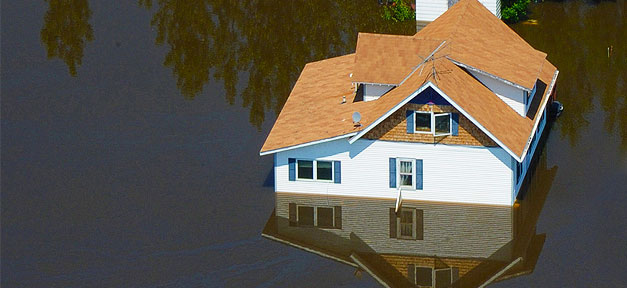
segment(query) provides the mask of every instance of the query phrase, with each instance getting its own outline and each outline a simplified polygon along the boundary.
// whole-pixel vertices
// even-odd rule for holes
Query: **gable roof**
[[[433,88],[518,161],[522,161],[528,148],[528,141],[537,127],[540,116],[551,92],[558,72],[556,68],[545,59],[545,54],[534,49],[518,37],[503,36],[503,41],[522,41],[522,43],[508,45],[521,54],[529,54],[531,59],[542,58],[538,70],[532,73],[520,72],[523,68],[511,66],[513,71],[498,67],[500,62],[488,57],[460,64],[459,59],[471,58],[471,52],[460,53],[460,47],[479,49],[476,54],[488,54],[479,46],[472,48],[471,37],[459,36],[461,42],[455,38],[450,42],[433,39],[422,39],[423,36],[467,34],[465,30],[477,30],[467,25],[453,27],[457,22],[466,23],[462,18],[470,17],[464,11],[475,11],[474,17],[494,18],[496,26],[502,25],[509,30],[496,29],[500,34],[515,33],[475,0],[462,0],[447,12],[412,37],[360,33],[356,53],[306,64],[260,152],[263,155],[345,137],[351,137],[350,144],[381,122],[427,87]],[[506,74],[533,79],[533,84],[524,84],[532,88],[538,80],[546,89],[537,93],[543,97],[533,97],[540,100],[535,111],[530,111],[526,117],[521,116],[466,71],[479,68],[474,66],[484,67],[480,71],[498,78]],[[354,82],[396,84],[396,87],[375,101],[354,101]],[[362,115],[359,127],[352,122],[352,112],[358,112]],[[509,47],[501,51],[493,55],[507,54]],[[432,51],[434,56],[423,63]],[[315,116],[315,122],[310,121],[310,116]],[[347,103],[341,103],[344,96]],[[483,24],[491,22],[482,20]]]
[[[425,56],[435,49],[443,41],[419,39],[413,36],[388,35],[384,34],[359,33],[356,47],[355,58],[355,65],[353,73],[352,81],[362,83],[374,83],[398,85],[412,70],[423,61]]]
[[[514,31],[476,0],[461,0],[446,12],[418,32],[415,37],[419,38],[447,40],[450,47],[449,58],[459,64],[463,64],[466,68],[478,71],[527,90],[532,90],[547,54],[533,48]]]

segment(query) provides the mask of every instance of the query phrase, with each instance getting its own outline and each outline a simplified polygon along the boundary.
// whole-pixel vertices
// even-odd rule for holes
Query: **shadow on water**
[[[412,21],[396,24],[381,20],[380,9],[375,2],[317,0],[313,1],[277,3],[272,1],[186,1],[164,0],[158,1],[140,0],[139,5],[154,12],[151,23],[157,30],[156,45],[166,45],[169,49],[162,64],[172,69],[179,89],[186,99],[192,99],[201,94],[206,83],[212,79],[223,84],[226,91],[225,99],[232,105],[238,96],[242,98],[242,105],[250,109],[249,116],[250,123],[259,129],[265,118],[265,111],[279,113],[302,69],[306,63],[349,53],[354,49],[358,32],[374,32],[412,35],[416,31]],[[238,83],[244,83],[242,90],[238,89]],[[210,97],[219,96],[210,91]]]
[[[70,75],[77,76],[77,69],[82,63],[83,52],[86,42],[90,42],[94,39],[92,27],[89,22],[92,13],[87,0],[47,0],[48,4],[48,10],[44,17],[44,25],[40,31],[41,42],[45,45],[48,59],[58,58],[64,61],[68,68]]]
[[[559,2],[546,2],[532,6],[530,17],[538,22],[524,22],[513,25],[513,29],[534,47],[548,54],[548,59],[557,66],[560,72],[557,82],[557,99],[565,105],[565,112],[560,119],[559,131],[562,137],[566,137],[572,146],[576,145],[580,140],[582,128],[587,128],[597,105],[605,112],[604,127],[609,135],[615,133],[620,136],[622,152],[627,149],[627,71],[627,41],[624,36],[625,26],[625,1],[607,2],[561,1]]]

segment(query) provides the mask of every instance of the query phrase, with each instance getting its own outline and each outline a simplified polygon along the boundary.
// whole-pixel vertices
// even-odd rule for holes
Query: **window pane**
[[[416,284],[420,286],[432,286],[432,268],[416,267],[416,274],[415,272],[416,278]]]
[[[298,160],[298,178],[305,179],[313,179],[313,161]]]
[[[436,134],[446,134],[450,133],[450,114],[445,114],[441,115],[436,115],[435,118],[435,130]]]
[[[317,179],[324,180],[332,180],[332,162],[328,161],[318,161],[317,164]]]
[[[401,161],[400,164],[400,173],[412,173],[412,162],[406,161]]]
[[[314,212],[313,207],[298,206],[298,223],[299,225],[312,226],[314,225]]]
[[[436,270],[435,274],[435,286],[436,288],[443,287],[450,287],[451,281],[451,269],[442,269],[440,270]]]
[[[332,228],[333,226],[333,208],[323,207],[318,207],[317,210],[317,226],[321,227],[325,227]]]
[[[431,132],[431,114],[429,113],[421,113],[417,112],[415,115],[415,130],[418,131],[427,132]]]
[[[402,186],[413,186],[413,182],[412,175],[400,175],[400,181]]]
[[[401,236],[412,237],[413,235],[413,210],[404,209],[402,211],[401,209],[400,220],[400,232]]]

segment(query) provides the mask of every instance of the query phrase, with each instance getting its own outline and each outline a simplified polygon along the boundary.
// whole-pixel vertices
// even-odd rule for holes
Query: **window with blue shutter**
[[[414,111],[412,110],[406,110],[406,115],[407,129],[407,133],[414,133]]]
[[[289,174],[289,181],[295,181],[296,175],[296,160],[293,158],[288,158]]]
[[[392,188],[396,188],[396,159],[394,158],[389,158],[389,187]]]
[[[418,190],[422,190],[423,188],[423,160],[421,159],[416,159],[416,189]]]
[[[459,118],[459,114],[457,113],[452,113],[451,117],[452,119],[452,127],[451,131],[453,136],[459,135],[458,134]]]
[[[334,183],[341,183],[341,161],[333,161],[334,167]]]

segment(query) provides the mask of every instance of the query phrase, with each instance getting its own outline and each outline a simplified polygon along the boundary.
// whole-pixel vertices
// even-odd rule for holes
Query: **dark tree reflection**
[[[45,46],[47,51],[47,57],[50,59],[56,57],[63,60],[68,67],[69,73],[73,76],[77,76],[77,67],[81,66],[85,41],[93,41],[93,32],[89,21],[91,14],[87,0],[47,0],[49,7],[44,18],[44,25],[40,33],[41,40]]]
[[[196,0],[192,1],[160,0],[154,3],[157,7],[150,24],[158,29],[156,43],[160,45],[167,44],[170,49],[163,64],[172,68],[180,90],[185,97],[191,99],[199,95],[210,78],[223,83],[226,91],[226,100],[233,105],[240,96],[244,106],[250,109],[249,122],[259,128],[263,122],[266,111],[279,112],[305,63],[353,52],[358,32],[374,32],[404,34],[416,33],[413,21],[397,24],[384,21],[380,16],[381,10],[374,1],[337,1],[325,0],[303,1],[263,1]],[[149,0],[139,0],[141,5],[151,10],[153,2]]]
[[[627,81],[625,71],[627,71],[627,43],[624,34],[625,28],[624,1],[612,2],[588,3],[580,1],[574,1],[563,3],[546,2],[533,7],[530,18],[538,20],[538,26],[521,23],[514,26],[515,30],[535,47],[547,53],[550,61],[556,65],[560,71],[558,82],[558,99],[564,103],[566,109],[564,115],[559,119],[561,134],[567,137],[572,145],[578,143],[580,132],[589,125],[588,119],[593,117],[594,105],[599,104],[604,112],[604,125],[607,133],[620,135],[622,150],[627,149]],[[607,47],[613,46],[613,51],[609,57]]]

